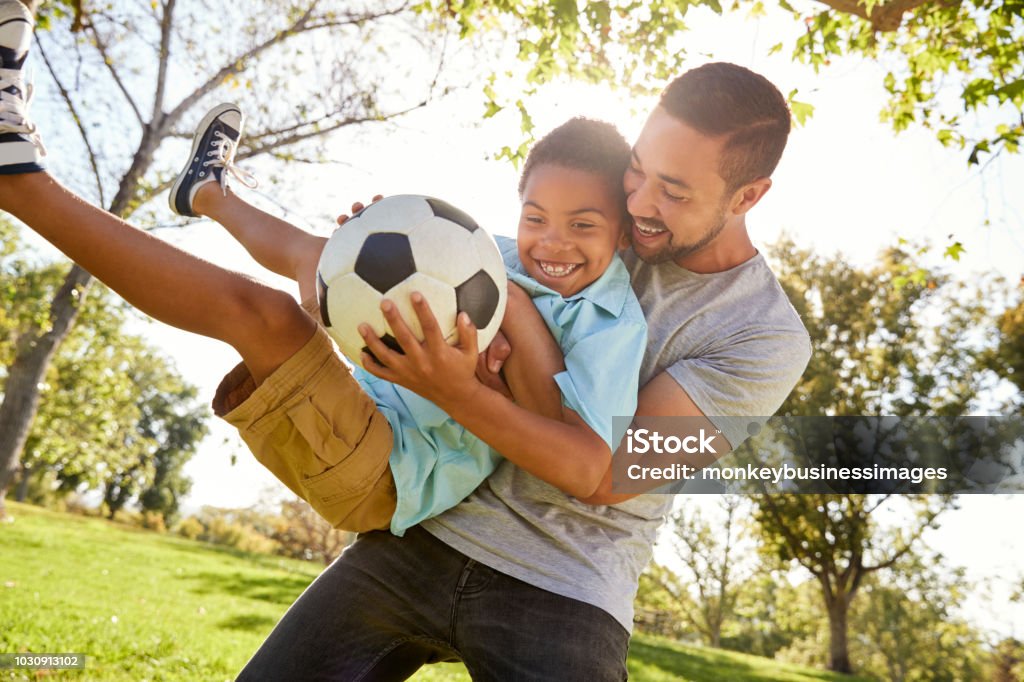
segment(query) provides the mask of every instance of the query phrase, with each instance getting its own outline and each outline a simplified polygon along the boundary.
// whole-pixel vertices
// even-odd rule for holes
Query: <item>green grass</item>
[[[113,524],[99,519],[79,517],[8,503],[16,522],[0,525],[0,652],[77,652],[89,655],[88,670],[45,674],[46,679],[103,680],[141,682],[145,680],[232,680],[289,605],[320,571],[316,564],[249,554]],[[638,636],[631,643],[629,666],[631,679],[648,682],[671,680],[757,682],[775,680],[788,682],[855,681],[850,678],[725,651],[684,646],[667,640]],[[427,667],[413,678],[418,682],[460,682],[470,680],[462,665],[448,664]],[[0,680],[36,680],[31,671],[0,671]]]

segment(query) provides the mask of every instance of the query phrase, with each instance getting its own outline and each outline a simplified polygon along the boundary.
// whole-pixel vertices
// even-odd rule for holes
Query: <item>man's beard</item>
[[[717,218],[717,222],[700,237],[697,241],[684,244],[673,244],[674,235],[669,231],[669,239],[667,244],[652,253],[644,255],[637,251],[637,255],[647,263],[653,265],[684,258],[698,252],[704,248],[720,234],[726,225],[726,218],[723,212]],[[648,219],[642,221],[643,225],[668,230],[663,222]],[[629,233],[631,244],[633,239],[632,229]]]

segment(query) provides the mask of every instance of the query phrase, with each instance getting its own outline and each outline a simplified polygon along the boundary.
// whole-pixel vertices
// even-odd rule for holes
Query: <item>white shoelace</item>
[[[25,83],[22,71],[18,69],[0,69],[0,132],[11,132],[25,134],[29,139],[39,150],[41,156],[46,156],[46,151],[36,127],[28,118],[28,107],[33,95],[34,89],[32,83]],[[24,96],[18,96],[5,90],[13,86]]]
[[[232,176],[248,188],[255,189],[258,185],[258,181],[253,174],[235,165],[234,158],[237,148],[236,143],[221,131],[217,129],[214,133],[214,139],[211,144],[212,148],[206,155],[213,158],[205,160],[202,167],[220,167],[224,171],[221,175],[220,184],[224,195],[226,196],[228,175]]]

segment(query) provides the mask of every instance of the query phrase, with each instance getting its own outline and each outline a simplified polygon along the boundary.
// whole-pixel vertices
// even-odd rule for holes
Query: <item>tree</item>
[[[129,454],[123,467],[108,470],[104,488],[104,500],[111,518],[127,503],[137,498],[144,510],[159,512],[166,523],[173,520],[183,495],[191,488],[191,481],[183,476],[183,467],[194,454],[200,441],[207,433],[205,421],[209,414],[208,409],[196,403],[197,393],[195,387],[186,384],[173,372],[171,362],[151,350],[139,356],[127,372],[137,390],[138,420],[128,432],[121,449]]]
[[[895,565],[883,581],[873,577],[864,581],[864,594],[851,615],[851,626],[856,635],[851,651],[863,673],[894,682],[952,682],[982,678],[983,652],[981,638],[957,613],[968,590],[963,568],[947,568],[942,555],[924,556],[912,551]]]
[[[859,269],[836,257],[824,258],[798,248],[785,238],[772,248],[780,280],[807,326],[815,352],[803,377],[780,410],[782,415],[889,416],[967,415],[973,402],[991,381],[980,360],[984,350],[973,332],[986,321],[986,290],[956,283],[916,262],[921,252],[904,245],[885,250],[873,266]],[[909,496],[902,499],[905,506],[903,528],[884,530],[875,513],[890,507],[892,496],[832,495],[758,495],[756,516],[766,553],[807,569],[819,584],[830,624],[829,668],[839,672],[851,672],[848,642],[848,609],[868,575],[890,569],[909,553],[926,529],[937,526],[939,514],[955,505],[950,496]]]
[[[789,49],[794,60],[810,64],[816,72],[828,66],[833,58],[846,54],[884,61],[890,67],[883,84],[890,96],[882,115],[897,132],[915,124],[934,131],[939,142],[969,150],[968,161],[976,164],[985,153],[1017,152],[1024,130],[1024,3],[1019,0],[968,0],[953,2],[926,0],[819,0],[815,2],[778,0],[775,4],[806,30],[792,45],[776,44],[768,52]],[[563,73],[590,81],[624,84],[654,92],[690,58],[685,46],[686,14],[693,9],[705,8],[718,13],[746,10],[751,16],[765,15],[765,0],[736,0],[728,6],[718,0],[650,0],[641,4],[626,0],[598,0],[547,2],[540,0],[494,3],[477,0],[448,1],[430,0],[429,7],[450,12],[460,24],[464,36],[479,27],[505,22],[518,43],[518,57],[531,65],[525,77],[532,84],[548,83]],[[521,99],[514,101],[523,116],[524,131],[532,127]],[[502,106],[491,89],[488,114],[496,113]],[[801,120],[812,108],[798,102],[793,111]],[[518,157],[525,149],[505,149],[505,156]]]
[[[721,519],[713,522],[705,518],[699,507],[683,502],[672,515],[671,523],[675,531],[671,538],[677,556],[689,573],[680,584],[695,587],[696,595],[677,595],[686,618],[709,646],[720,647],[723,625],[733,616],[738,596],[738,586],[743,580],[743,567],[737,554],[737,543],[740,536],[740,515],[741,497],[736,495],[722,495],[720,503]]]
[[[335,529],[309,506],[306,502],[298,498],[291,498],[280,503],[280,516],[275,519],[276,526],[270,537],[279,544],[279,552],[285,555],[306,560],[313,560],[328,564],[340,555],[342,550],[356,538],[354,533]]]
[[[166,409],[186,411],[188,401],[194,398],[194,389],[184,386],[170,364],[139,338],[126,333],[125,325],[131,316],[128,307],[102,288],[81,303],[80,315],[85,324],[76,327],[54,358],[40,386],[41,408],[26,440],[18,491],[19,500],[25,499],[33,482],[43,497],[82,486],[101,487],[123,473],[146,446],[156,447],[154,436],[165,440],[163,434],[138,431],[155,400],[162,401]],[[8,255],[0,257],[0,286],[9,302],[0,318],[0,355],[12,353],[22,334],[46,319],[46,302],[60,286],[69,266],[62,264],[41,264],[38,257],[21,242],[19,232],[4,221],[4,251]],[[5,377],[0,369],[0,389]],[[177,387],[178,394],[164,387]],[[205,416],[205,410],[196,413],[197,417]]]
[[[406,21],[422,27],[423,21],[398,2],[346,10],[319,0],[282,4],[270,1],[210,6],[198,0],[180,7],[176,0],[126,2],[85,12],[79,2],[56,3],[41,18],[37,50],[75,127],[92,175],[93,197],[116,215],[128,216],[169,187],[175,171],[156,159],[166,141],[188,136],[188,127],[217,97],[238,99],[261,125],[249,133],[236,158],[242,160],[259,155],[293,153],[334,130],[364,123],[389,120],[425,105],[434,95],[430,78],[422,88],[386,87],[380,80],[380,36],[395,36],[378,28],[403,15]],[[4,398],[0,408],[0,510],[39,405],[39,386],[57,350],[74,325],[93,278],[80,267],[73,266],[49,304],[46,316],[20,334],[8,367]],[[438,50],[424,48],[426,62],[442,60]],[[218,35],[220,22],[234,29],[231,36]],[[217,24],[200,19],[214,15],[221,19]],[[300,63],[306,78],[295,77]],[[331,30],[333,40],[321,37]],[[84,69],[91,77],[77,77]]]

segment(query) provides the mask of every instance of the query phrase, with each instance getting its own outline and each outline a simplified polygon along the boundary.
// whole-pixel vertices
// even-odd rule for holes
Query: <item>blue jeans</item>
[[[470,559],[416,526],[399,539],[387,532],[365,533],[319,576],[290,608],[237,678],[262,682],[332,680],[347,682],[405,680],[424,664],[446,661],[463,661],[474,680],[502,682],[547,681],[620,682],[627,679],[626,662],[629,634],[608,613],[594,606],[537,588]]]

